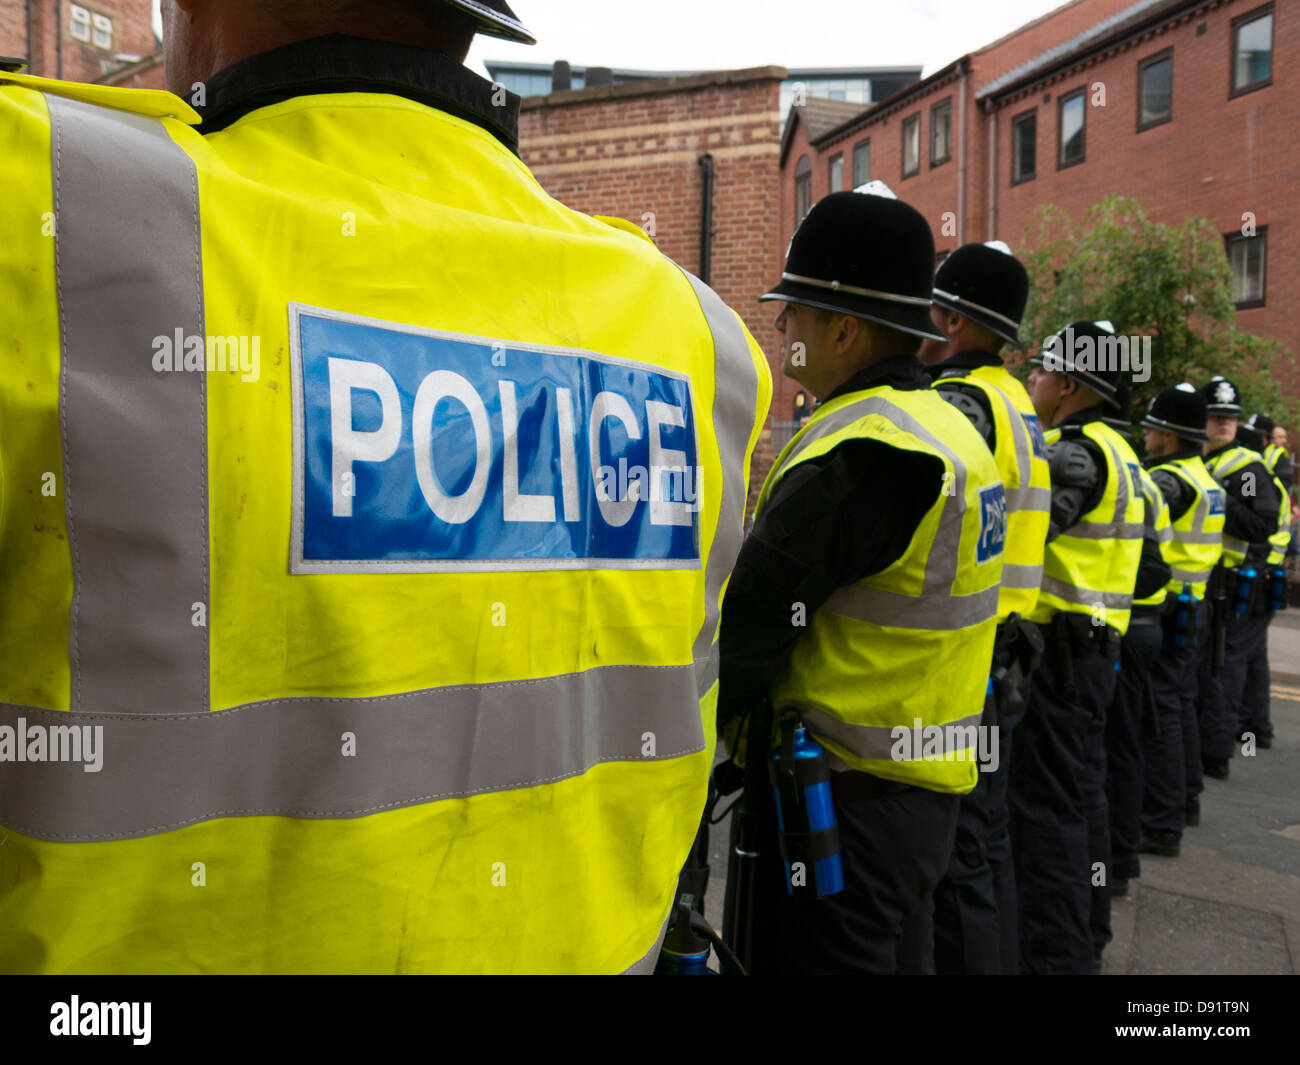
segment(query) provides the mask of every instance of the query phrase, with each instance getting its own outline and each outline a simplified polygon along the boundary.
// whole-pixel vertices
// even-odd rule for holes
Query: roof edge
[[[524,98],[521,105],[521,111],[582,104],[607,99],[623,99],[720,86],[743,84],[758,81],[784,81],[787,76],[787,68],[775,64],[737,70],[713,71],[690,76],[653,79],[617,84],[593,86],[580,89],[559,91],[542,96],[532,96]]]

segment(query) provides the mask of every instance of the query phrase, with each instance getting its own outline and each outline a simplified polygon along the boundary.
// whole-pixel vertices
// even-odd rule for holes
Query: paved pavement
[[[1185,830],[1180,857],[1171,859],[1143,855],[1141,879],[1132,882],[1128,896],[1114,900],[1112,911],[1114,939],[1103,956],[1104,974],[1297,974],[1300,968],[1300,608],[1278,614],[1269,630],[1273,696],[1271,708],[1276,734],[1272,747],[1245,758],[1238,749],[1228,781],[1206,779],[1200,826]],[[721,925],[729,818],[711,829],[711,875],[705,913],[716,928]]]

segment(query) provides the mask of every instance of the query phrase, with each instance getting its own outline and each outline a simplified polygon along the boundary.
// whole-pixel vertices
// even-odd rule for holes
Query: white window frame
[[[70,34],[73,39],[85,42],[91,42],[91,12],[83,6],[73,3],[70,7]]]
[[[92,17],[93,28],[92,33],[92,42],[94,46],[103,49],[112,49],[113,27],[111,18],[102,14],[94,13]]]

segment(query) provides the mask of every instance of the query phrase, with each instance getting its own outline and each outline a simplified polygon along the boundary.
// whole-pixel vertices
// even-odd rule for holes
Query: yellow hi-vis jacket
[[[504,145],[477,125],[404,98],[375,93],[313,94],[264,107],[204,139],[185,103],[167,93],[109,89],[0,74],[6,174],[0,204],[0,455],[6,475],[0,573],[0,972],[614,972],[652,968],[680,869],[695,837],[714,752],[719,600],[741,543],[747,468],[772,392],[766,360],[735,314],[646,241],[558,204]]]
[[[1261,455],[1234,443],[1206,457],[1204,463],[1211,477],[1222,487],[1230,477],[1253,463],[1263,463]],[[1225,532],[1223,538],[1222,563],[1226,569],[1235,569],[1241,567],[1245,561],[1251,544],[1229,535]],[[1287,495],[1283,492],[1284,501]]]
[[[1173,533],[1168,505],[1158,487],[1147,472],[1139,465],[1136,472],[1145,506],[1144,520],[1149,513],[1157,542],[1163,559],[1168,564]],[[1159,607],[1167,600],[1167,587],[1162,587],[1145,598],[1137,598],[1135,589],[1134,607]]]
[[[933,387],[956,381],[979,388],[986,396],[995,422],[994,458],[1007,495],[1007,532],[998,608],[1000,621],[1017,612],[1027,619],[1034,609],[1041,585],[1044,553],[1050,522],[1051,484],[1049,467],[1045,457],[1044,435],[1024,385],[1002,366],[979,366],[962,374],[938,378]]]
[[[821,406],[778,457],[762,489],[755,516],[760,516],[780,479],[800,463],[827,453],[847,439],[868,438],[940,458],[944,468],[943,486],[903,555],[885,570],[837,590],[810,621],[773,686],[774,706],[797,705],[818,741],[851,768],[939,792],[967,793],[978,780],[976,731],[983,712],[997,619],[997,596],[1006,530],[1004,490],[988,447],[967,419],[931,390],[900,390],[882,386],[844,394]]]
[[[1172,541],[1165,547],[1165,557],[1173,572],[1167,590],[1176,596],[1185,585],[1189,585],[1196,600],[1204,600],[1208,580],[1222,553],[1225,515],[1225,498],[1223,489],[1211,477],[1200,456],[1190,456],[1153,466],[1151,471],[1162,470],[1179,479],[1194,493],[1195,500],[1172,525]]]
[[[1046,624],[1059,612],[1087,614],[1123,634],[1127,632],[1140,560],[1143,534],[1143,499],[1138,472],[1140,465],[1128,442],[1100,419],[1075,428],[1100,448],[1105,462],[1106,487],[1099,503],[1046,547],[1042,590],[1031,620]],[[1059,426],[1045,433],[1049,447],[1063,437]]]
[[[1291,500],[1286,488],[1279,477],[1274,473],[1273,482],[1280,495],[1277,530],[1269,538],[1270,549],[1266,563],[1271,567],[1280,566],[1284,560],[1291,536]]]

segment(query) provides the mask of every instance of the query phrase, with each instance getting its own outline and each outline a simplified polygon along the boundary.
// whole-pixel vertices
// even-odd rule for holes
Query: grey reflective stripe
[[[228,710],[166,715],[81,714],[0,704],[0,724],[32,732],[32,726],[102,726],[101,768],[93,773],[72,762],[6,762],[0,777],[0,826],[37,838],[63,842],[136,838],[216,818],[246,816],[349,818],[446,799],[546,784],[577,776],[600,763],[665,761],[703,750],[704,738],[693,670],[682,667],[612,666],[536,680],[442,688],[375,698],[274,700]],[[355,734],[355,756],[343,757],[343,733]]]
[[[1214,567],[1196,571],[1171,567],[1172,579],[1178,582],[1196,584],[1208,580]]]
[[[840,588],[829,597],[822,608],[836,614],[879,625],[908,629],[950,631],[977,625],[994,618],[997,613],[998,586],[970,595],[929,596],[914,597],[854,583]]]
[[[1126,610],[1131,608],[1133,600],[1132,594],[1104,593],[1089,589],[1077,588],[1059,579],[1044,574],[1041,587],[1043,593],[1050,594],[1066,602],[1091,608],[1104,605],[1107,609]]]
[[[1005,587],[1030,590],[1037,589],[1041,586],[1043,569],[1041,565],[1004,564],[1001,583]]]
[[[1051,499],[1051,488],[1031,487],[1030,488],[1006,489],[1006,494],[1009,508],[1015,511],[1033,511],[1045,513],[1050,513]]]
[[[1225,535],[1222,541],[1224,551],[1245,554],[1249,552],[1250,544],[1244,541]]]
[[[849,724],[815,708],[801,708],[800,712],[813,733],[835,741],[861,758],[871,760],[892,760],[893,747],[901,741],[910,742],[912,751],[920,752],[924,745],[924,734],[906,726],[873,726]],[[932,726],[944,729],[966,729],[979,726],[983,717],[982,706],[980,711],[956,721]],[[902,730],[903,736],[897,735],[896,729]],[[919,762],[925,759],[912,759]]]
[[[62,357],[60,396],[68,538],[73,572],[70,636],[71,709],[145,715],[181,707],[201,711],[209,705],[208,627],[192,624],[195,603],[208,607],[207,476],[204,373],[154,371],[155,337],[204,337],[203,292],[196,169],[192,161],[171,139],[160,122],[46,93],[51,125],[56,264]]]
[[[1134,523],[1090,522],[1080,522],[1063,532],[1062,537],[1076,537],[1086,539],[1140,539],[1144,537],[1145,525]]]
[[[985,392],[995,393],[1002,401],[1007,417],[1007,423],[1012,426],[1013,444],[1017,467],[1017,476],[1019,487],[1015,491],[1016,502],[1012,501],[1013,492],[1009,488],[1006,492],[1008,505],[1012,511],[1022,509],[1032,475],[1033,445],[1028,428],[1021,415],[1008,396],[995,386],[989,384]]]
[[[1168,544],[1173,541],[1173,531],[1172,526],[1166,525],[1155,530],[1158,542],[1162,545]]]
[[[711,331],[715,349],[715,389],[713,420],[723,474],[722,496],[719,523],[709,553],[705,577],[705,620],[694,644],[693,657],[697,672],[699,696],[703,696],[716,680],[719,669],[717,635],[722,587],[735,564],[744,536],[745,489],[747,470],[744,462],[757,416],[758,394],[758,374],[743,327],[736,316],[712,289],[683,269],[696,294]]]
[[[1221,544],[1224,538],[1222,533],[1206,532],[1179,532],[1175,530],[1176,539],[1183,543],[1214,545]]]

